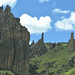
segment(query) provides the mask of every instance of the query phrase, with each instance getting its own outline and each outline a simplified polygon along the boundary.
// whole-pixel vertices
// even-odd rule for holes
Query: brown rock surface
[[[19,18],[15,18],[11,12],[11,10],[9,6],[8,5],[4,11],[3,12],[3,7],[4,6],[0,7],[0,67],[1,69],[5,69],[12,70],[19,75],[28,75],[29,65],[29,59],[28,57],[29,53],[28,55],[29,51],[29,45],[30,35],[26,28],[22,26],[21,27],[20,20]]]
[[[71,33],[71,37],[69,41],[69,45],[68,50],[70,53],[75,52],[75,42],[74,35],[75,34]]]
[[[29,54],[30,58],[38,57],[44,54],[48,51],[44,43],[44,34],[43,32],[41,38],[37,43],[31,44],[30,49],[30,53]]]

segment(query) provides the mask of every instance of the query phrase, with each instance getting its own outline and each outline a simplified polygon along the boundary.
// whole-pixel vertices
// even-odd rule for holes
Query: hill
[[[41,56],[33,58],[30,59],[30,63],[31,67],[30,71],[34,74],[32,75],[74,75],[75,71],[74,72],[75,68],[74,70],[75,64],[75,52],[71,53],[68,52],[68,43],[60,43],[60,45],[55,44],[57,45],[52,49],[50,49],[50,45],[48,45],[52,43],[45,43],[45,45],[48,50],[46,53]],[[33,69],[35,70],[32,70]]]

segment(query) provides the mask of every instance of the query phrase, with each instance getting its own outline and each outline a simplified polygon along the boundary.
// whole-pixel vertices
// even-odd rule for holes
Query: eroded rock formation
[[[34,45],[34,39],[31,44],[32,45]]]
[[[68,51],[72,53],[73,52],[75,52],[75,42],[74,35],[75,34],[71,33],[71,37],[69,41],[69,44]]]
[[[30,47],[30,58],[36,57],[40,56],[44,54],[48,51],[44,43],[44,33],[42,33],[41,39],[36,43],[32,44]]]
[[[28,75],[29,65],[29,59],[28,57],[29,53],[28,55],[29,51],[29,45],[30,35],[26,28],[22,26],[21,27],[20,20],[19,18],[15,18],[13,14],[12,15],[11,10],[9,6],[6,7],[4,11],[3,12],[3,7],[4,6],[0,7],[0,69],[12,70],[13,71],[19,75]]]

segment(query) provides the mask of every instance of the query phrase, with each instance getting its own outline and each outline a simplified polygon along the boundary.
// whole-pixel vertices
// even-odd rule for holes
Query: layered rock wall
[[[28,57],[29,53],[29,45],[30,35],[26,28],[22,26],[21,27],[20,20],[19,18],[15,18],[13,14],[12,15],[11,10],[9,6],[8,5],[4,11],[3,12],[3,7],[4,6],[0,7],[0,68],[2,69],[11,70],[18,74],[19,75],[28,75],[29,65],[29,55]]]

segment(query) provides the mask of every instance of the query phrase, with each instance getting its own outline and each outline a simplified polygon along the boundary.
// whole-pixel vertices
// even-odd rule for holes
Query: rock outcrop
[[[69,41],[69,45],[68,50],[70,53],[75,52],[75,42],[74,35],[75,34],[71,33],[71,37]]]
[[[30,57],[30,58],[37,57],[38,57],[44,54],[48,51],[44,43],[44,33],[42,33],[41,39],[36,43],[35,43],[30,46],[30,55],[29,53]]]
[[[34,45],[34,39],[31,44],[32,45]]]
[[[28,54],[29,56],[28,52],[29,54],[29,45],[30,35],[26,28],[22,26],[21,27],[20,20],[19,18],[15,18],[13,14],[11,13],[11,9],[7,4],[7,6],[3,12],[3,7],[4,6],[0,7],[0,69],[12,70],[13,72],[18,74],[19,75],[28,75],[29,65],[29,59]]]

